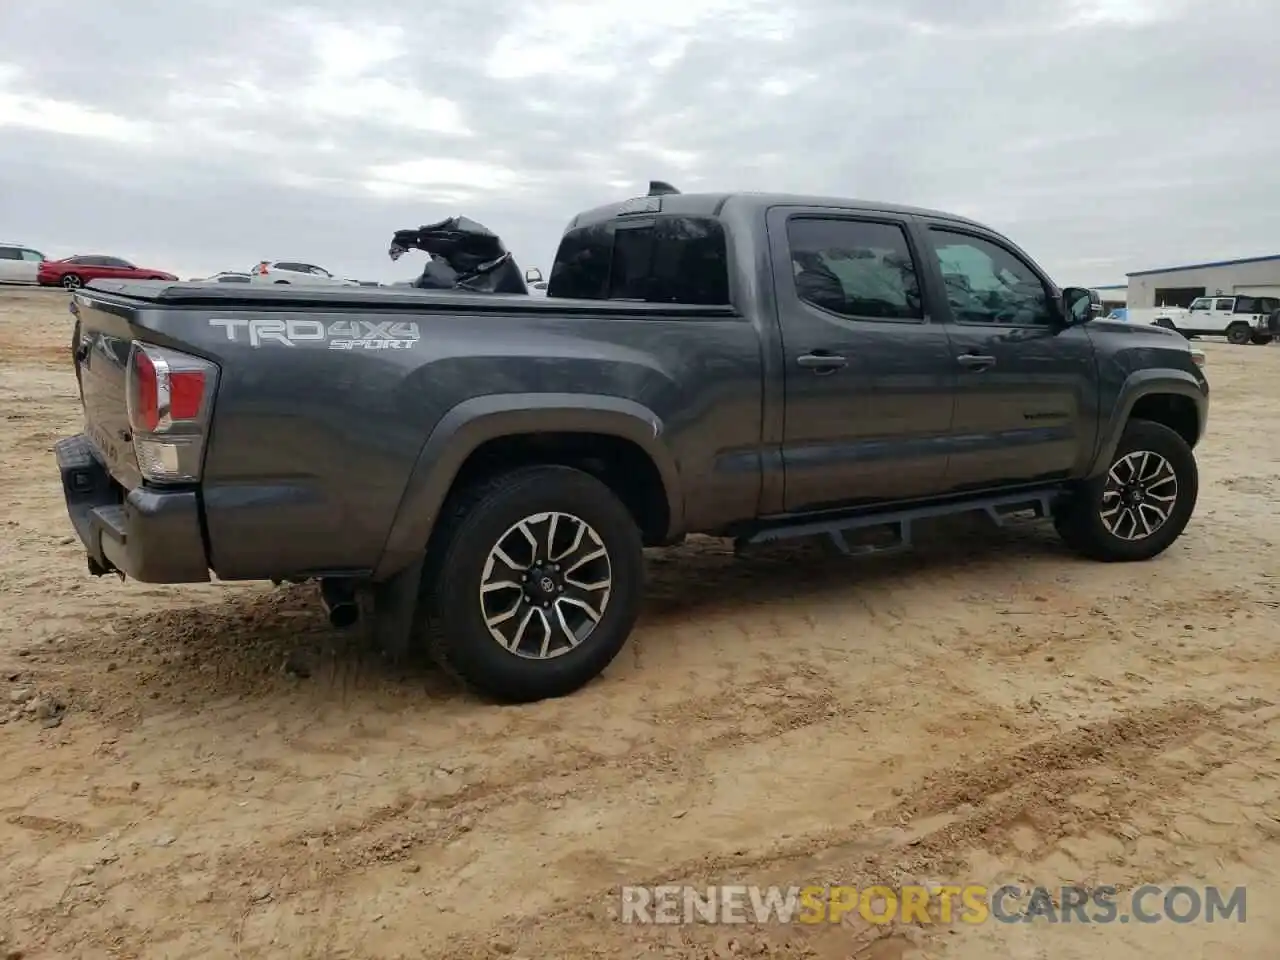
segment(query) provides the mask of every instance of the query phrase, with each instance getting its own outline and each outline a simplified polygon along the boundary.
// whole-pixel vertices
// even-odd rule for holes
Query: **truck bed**
[[[507,294],[486,294],[401,287],[352,287],[330,286],[303,287],[298,285],[174,283],[162,281],[114,281],[94,280],[83,289],[87,293],[177,308],[188,307],[341,309],[367,309],[371,311],[517,313],[545,316],[550,314],[628,316],[665,316],[724,317],[737,315],[733,307],[725,305],[693,305],[611,300],[583,300]]]

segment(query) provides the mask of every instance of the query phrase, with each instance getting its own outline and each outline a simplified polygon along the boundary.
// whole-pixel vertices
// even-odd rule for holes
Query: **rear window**
[[[725,236],[721,222],[712,218],[664,216],[637,222],[615,221],[570,230],[562,239],[548,284],[548,297],[621,300],[709,305],[729,304],[728,279]]]

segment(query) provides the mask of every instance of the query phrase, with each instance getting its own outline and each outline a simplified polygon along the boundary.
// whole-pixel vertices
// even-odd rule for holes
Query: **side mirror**
[[[539,283],[543,282],[543,276],[541,272],[538,268],[531,268],[525,271],[525,279],[526,283],[535,285]]]
[[[1095,291],[1086,288],[1074,287],[1067,287],[1062,292],[1062,300],[1063,314],[1070,326],[1088,322],[1100,316],[1103,311],[1100,295]]]
[[[546,290],[548,287],[548,283],[541,281],[532,284],[533,288],[539,290]]]

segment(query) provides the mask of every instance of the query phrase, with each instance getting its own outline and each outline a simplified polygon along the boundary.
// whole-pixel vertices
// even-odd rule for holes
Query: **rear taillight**
[[[206,437],[218,376],[218,367],[209,361],[174,350],[135,342],[129,361],[127,404],[133,444],[140,471],[147,480],[156,483],[186,483],[199,481]]]

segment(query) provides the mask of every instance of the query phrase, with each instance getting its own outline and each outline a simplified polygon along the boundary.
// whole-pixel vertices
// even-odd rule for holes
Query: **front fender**
[[[1089,476],[1095,476],[1108,469],[1133,410],[1138,401],[1147,396],[1162,394],[1185,396],[1195,403],[1198,416],[1198,436],[1202,436],[1207,422],[1208,401],[1207,386],[1191,372],[1169,368],[1137,370],[1129,374],[1122,383],[1115,402],[1111,406],[1112,414],[1100,433],[1100,443]]]
[[[661,475],[673,530],[683,529],[683,498],[675,462],[663,439],[663,424],[659,417],[641,403],[604,395],[519,393],[490,395],[470,399],[451,408],[438,422],[423,445],[400,501],[373,579],[385,580],[422,556],[444,500],[466,459],[484,443],[501,437],[546,433],[597,433],[631,441],[647,453]]]

